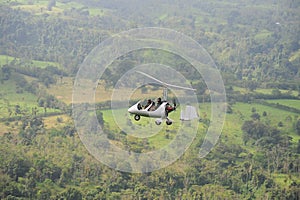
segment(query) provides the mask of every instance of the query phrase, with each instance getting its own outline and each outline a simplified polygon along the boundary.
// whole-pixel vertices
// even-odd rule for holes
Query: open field
[[[260,120],[265,123],[277,128],[277,129],[281,131],[282,134],[286,134],[292,137],[294,139],[292,140],[295,144],[300,139],[300,135],[295,134],[294,124],[299,116],[294,113],[274,108],[271,107],[258,104],[254,104],[236,103],[233,107],[233,111],[237,118],[230,122],[237,125],[235,126],[239,126],[240,128],[245,120],[250,120],[251,118],[252,110],[255,109],[256,111],[260,116]],[[279,122],[282,122],[283,126],[282,127],[278,126]],[[263,112],[266,112],[267,116],[263,116]]]
[[[56,2],[55,6],[52,7],[51,10],[48,10],[48,6],[49,2],[48,0],[43,0],[35,1],[31,4],[28,3],[28,1],[22,0],[18,0],[19,5],[11,6],[15,9],[20,9],[29,12],[36,15],[47,14],[58,15],[62,15],[65,10],[77,9],[79,12],[88,11],[89,15],[94,16],[99,15],[97,16],[102,16],[106,14],[106,12],[110,12],[109,11],[108,9],[104,9],[93,7],[90,8],[80,3],[71,1],[67,2]]]
[[[0,114],[0,118],[4,118],[18,116],[26,114],[32,114],[32,108],[36,109],[36,114],[41,114],[45,112],[44,108],[38,106],[38,97],[33,94],[17,88],[16,83],[12,80],[8,80],[1,83],[3,84],[0,83]],[[55,109],[47,108],[47,113],[56,112],[60,110]],[[20,92],[16,93],[19,89]]]
[[[48,66],[52,66],[59,67],[61,66],[57,63],[53,62],[42,61],[34,60],[29,61],[23,60],[22,59],[9,56],[5,55],[0,55],[0,66],[3,65],[7,64],[15,60],[16,62],[21,64],[21,66],[28,66],[33,67],[46,68]]]
[[[45,117],[43,118],[45,126],[46,129],[57,128],[61,128],[67,124],[72,123],[72,120],[70,116],[66,115],[60,115],[58,116],[53,116]]]
[[[275,100],[267,100],[268,103],[272,103],[279,104],[293,108],[300,109],[300,100],[284,99],[277,99]]]
[[[8,132],[16,134],[19,132],[19,123],[17,122],[1,122],[0,125],[0,136],[3,136],[4,133],[8,133]]]
[[[297,143],[300,138],[300,135],[297,135],[294,128],[294,124],[299,116],[292,112],[290,112],[255,103],[240,103],[238,102],[232,106],[233,112],[232,114],[227,114],[225,120],[221,137],[222,138],[226,137],[228,141],[233,140],[238,144],[241,145],[243,144],[243,139],[242,135],[243,133],[241,129],[243,124],[247,120],[251,120],[251,115],[253,114],[253,110],[260,115],[260,120],[264,123],[268,124],[280,130],[282,134],[286,134],[292,137],[293,143]],[[203,119],[204,116],[209,119],[210,115],[210,103],[200,103],[200,115]],[[281,127],[278,126],[279,122],[282,122],[283,126]],[[268,116],[262,116],[265,111]],[[283,102],[287,102],[291,100],[283,100]],[[298,101],[293,103],[297,105]]]
[[[255,91],[255,92],[265,94],[272,94],[272,93],[274,89],[269,89],[257,88]],[[292,90],[293,91],[289,90],[285,90],[281,89],[279,91],[283,94],[290,94],[294,96],[297,96],[298,95],[298,91]]]
[[[8,64],[9,63],[15,59],[15,58],[10,56],[4,55],[0,55],[0,65]]]
[[[31,114],[31,108],[36,107],[37,107],[37,97],[32,94],[25,91],[21,93],[16,93],[16,85],[14,81],[10,80],[8,80],[1,84],[0,91],[0,95],[1,97],[0,102],[0,106],[1,118],[6,117],[14,116],[15,114],[15,105],[19,105],[22,112],[30,112]]]
[[[254,92],[259,93],[271,95],[274,89],[268,88],[269,89],[263,88],[258,88],[254,90]],[[239,91],[242,94],[246,94],[250,92],[247,89],[247,88],[235,86],[233,86],[233,90],[235,91]],[[284,94],[290,94],[294,96],[297,96],[298,95],[298,91],[294,90],[284,90],[280,89],[279,91]]]

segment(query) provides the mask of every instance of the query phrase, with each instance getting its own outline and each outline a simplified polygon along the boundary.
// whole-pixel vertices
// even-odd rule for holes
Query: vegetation
[[[271,0],[262,1],[221,1],[213,0],[208,2],[191,0],[181,1],[138,1],[54,0],[8,0],[0,3],[0,186],[0,199],[201,199],[298,199],[300,195],[300,85],[299,2],[292,0],[283,2]],[[202,101],[199,106],[200,113],[199,126],[196,137],[183,156],[170,166],[150,173],[127,173],[114,170],[99,162],[90,154],[80,140],[71,117],[72,88],[78,68],[83,60],[94,47],[115,33],[133,28],[155,26],[174,29],[190,36],[207,49],[220,69],[225,84],[227,96],[227,113],[222,133],[217,144],[205,158],[198,158],[199,150],[210,122],[211,107],[209,92],[202,77],[196,73],[191,65],[178,56],[162,51],[143,50],[130,53],[118,59],[107,68],[96,90],[96,113],[98,121],[112,143],[134,152],[146,152],[163,147],[174,139],[179,123],[175,121],[172,126],[163,126],[157,134],[147,138],[135,138],[136,129],[129,134],[127,130],[121,130],[114,120],[110,99],[113,89],[120,94],[127,92],[124,88],[112,88],[123,74],[134,66],[146,63],[154,62],[170,66],[183,74],[197,90],[197,98]],[[154,98],[162,94],[155,85],[139,88],[132,96],[131,103],[138,99]],[[125,115],[126,107],[114,110],[119,116],[124,116],[124,124],[137,126],[141,129],[154,124],[153,120],[134,121],[131,116]],[[179,118],[179,111],[170,116],[175,119]],[[93,105],[83,102],[87,110]]]

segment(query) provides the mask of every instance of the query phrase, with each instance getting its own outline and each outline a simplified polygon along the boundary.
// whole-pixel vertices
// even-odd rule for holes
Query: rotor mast
[[[168,88],[166,87],[164,87],[163,92],[163,100],[166,101],[167,101],[168,95]]]

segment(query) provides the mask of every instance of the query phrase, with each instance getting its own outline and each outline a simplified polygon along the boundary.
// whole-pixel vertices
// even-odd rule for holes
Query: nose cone
[[[138,102],[134,105],[129,108],[128,111],[128,112],[132,114],[136,113],[139,109],[138,109],[140,102],[141,101]]]
[[[133,105],[132,108],[131,106],[128,110],[129,113],[133,113],[135,109]]]

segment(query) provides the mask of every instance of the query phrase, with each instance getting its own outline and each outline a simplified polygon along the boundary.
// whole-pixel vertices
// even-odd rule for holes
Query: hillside
[[[0,199],[197,199],[300,199],[300,42],[299,34],[300,26],[299,1],[217,0],[206,1],[184,0],[107,1],[89,0],[9,0],[0,2],[0,195]],[[211,97],[219,91],[212,91],[207,84],[208,77],[204,77],[181,55],[161,49],[140,49],[119,57],[109,64],[93,86],[81,91],[82,101],[72,102],[74,85],[87,85],[94,80],[85,79],[81,82],[76,82],[77,71],[98,44],[123,31],[146,27],[156,27],[172,29],[190,37],[201,45],[216,64],[225,85],[227,102],[221,105]],[[175,122],[169,127],[165,123],[155,126],[155,119],[143,118],[136,122],[133,116],[128,114],[127,108],[139,100],[155,99],[162,95],[162,88],[155,84],[137,85],[144,81],[135,77],[126,81],[127,73],[141,66],[147,67],[148,62],[170,67],[165,77],[172,84],[188,84],[196,90],[194,95],[198,102],[188,102],[197,107],[200,118],[191,122],[180,122],[180,111],[185,107],[178,102],[177,109],[169,115]],[[214,105],[227,107],[224,126],[215,146],[204,139],[214,121],[212,111]],[[188,99],[191,93],[169,90],[169,97],[176,100],[184,97]],[[75,120],[77,106],[93,118],[82,118],[79,122]],[[203,158],[198,156],[204,140],[212,150]],[[142,155],[162,150],[161,158],[153,157],[151,163]],[[180,151],[180,144],[192,139],[180,156],[173,161],[172,156]],[[125,156],[117,163],[114,154],[118,150],[130,152]],[[170,69],[180,73],[185,79],[174,80]],[[153,171],[157,164],[165,160],[172,161],[168,165]],[[85,96],[92,91],[96,91],[92,102]],[[87,133],[82,135],[78,129],[87,126]],[[157,41],[164,46],[167,41]],[[168,155],[170,146],[175,147]],[[115,169],[125,169],[126,173]],[[105,163],[101,158],[108,158]]]

